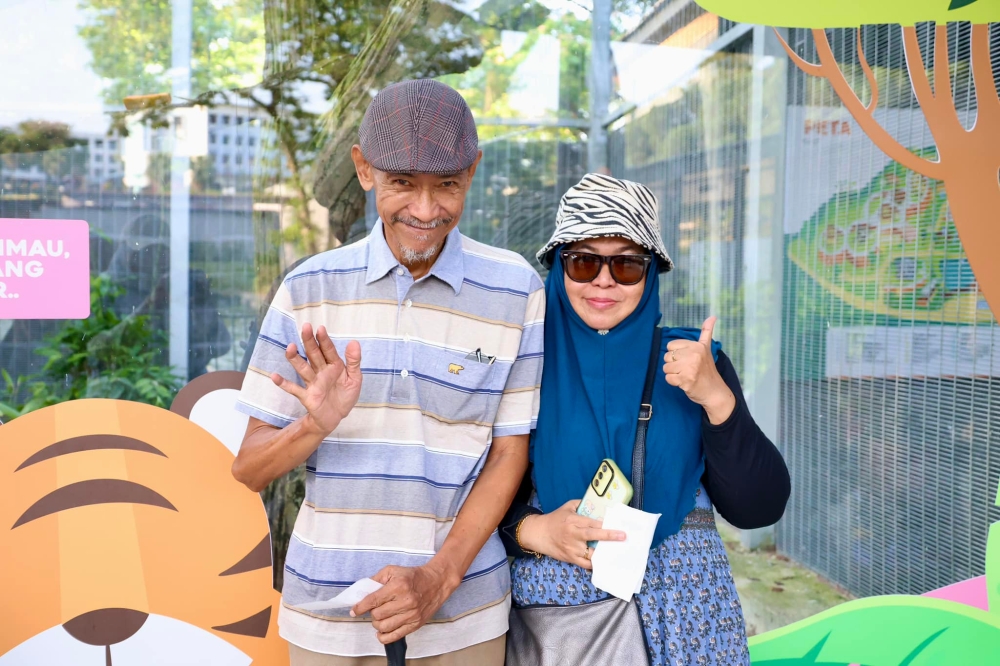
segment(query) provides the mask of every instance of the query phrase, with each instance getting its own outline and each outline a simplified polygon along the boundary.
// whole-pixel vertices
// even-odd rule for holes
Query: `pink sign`
[[[89,224],[80,220],[0,219],[0,320],[35,319],[86,319],[90,314]]]

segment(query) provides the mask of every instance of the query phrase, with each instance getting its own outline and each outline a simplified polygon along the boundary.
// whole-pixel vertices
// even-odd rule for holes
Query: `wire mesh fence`
[[[792,471],[793,497],[777,532],[779,548],[860,595],[919,593],[983,573],[986,532],[1000,512],[993,504],[1000,470],[1000,408],[997,386],[1000,335],[965,258],[942,184],[901,168],[870,141],[827,84],[792,67],[788,81],[788,130],[781,445]],[[934,139],[911,89],[900,26],[863,27],[860,41],[880,92],[874,116],[906,149],[933,156]],[[951,43],[950,75],[957,112],[967,127],[975,120],[975,98],[969,71],[969,27],[954,23],[948,30]],[[866,102],[873,91],[861,68],[856,32],[836,29],[827,35],[841,70]],[[811,32],[790,31],[789,44],[811,63],[819,60]],[[932,67],[933,26],[916,27],[928,67]]]

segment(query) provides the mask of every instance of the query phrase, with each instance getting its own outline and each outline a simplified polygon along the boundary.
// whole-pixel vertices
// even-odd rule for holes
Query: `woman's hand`
[[[667,346],[663,369],[668,383],[682,389],[692,401],[702,406],[705,410],[711,423],[717,425],[725,422],[736,407],[735,397],[717,370],[711,349],[713,329],[717,319],[713,315],[704,322],[699,340],[672,340]]]
[[[590,559],[594,551],[586,545],[588,541],[624,541],[626,537],[625,532],[604,530],[600,522],[575,513],[581,500],[571,500],[555,511],[545,514],[527,516],[521,526],[519,537],[523,548],[587,569],[592,569]]]

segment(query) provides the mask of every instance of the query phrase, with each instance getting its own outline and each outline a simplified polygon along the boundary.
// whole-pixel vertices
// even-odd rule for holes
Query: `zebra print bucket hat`
[[[673,268],[673,263],[666,251],[660,233],[657,199],[649,188],[641,184],[598,174],[591,173],[585,175],[578,184],[570,188],[562,198],[556,216],[556,227],[551,238],[535,255],[544,268],[552,268],[554,250],[562,245],[590,238],[617,236],[627,238],[655,254],[659,259],[659,272],[667,272]]]

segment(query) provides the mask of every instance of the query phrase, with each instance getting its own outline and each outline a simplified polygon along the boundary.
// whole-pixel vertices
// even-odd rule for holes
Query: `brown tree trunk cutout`
[[[860,27],[857,31],[859,61],[871,89],[871,100],[865,105],[849,83],[834,56],[825,29],[813,29],[813,34],[820,62],[815,65],[798,56],[779,33],[778,38],[793,62],[806,73],[826,80],[862,129],[881,151],[904,167],[930,178],[943,181],[956,228],[979,287],[995,316],[1000,315],[1000,260],[997,256],[1000,242],[1000,173],[1000,101],[992,71],[990,48],[990,24],[972,25],[971,48],[971,67],[977,102],[977,116],[973,128],[965,130],[954,106],[949,68],[947,25],[937,25],[935,37],[934,85],[932,89],[914,26],[902,27],[907,67],[914,92],[936,144],[939,159],[932,161],[914,154],[889,134],[873,117],[879,94],[878,85],[862,49]]]

